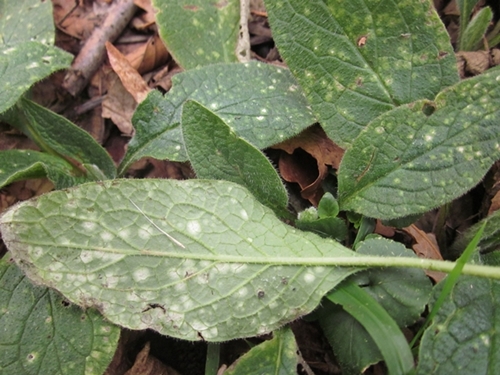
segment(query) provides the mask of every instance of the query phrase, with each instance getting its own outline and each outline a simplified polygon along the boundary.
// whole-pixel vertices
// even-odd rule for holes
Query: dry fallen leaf
[[[106,41],[106,47],[110,63],[113,69],[120,78],[121,81],[126,90],[130,93],[137,103],[143,102],[150,90],[146,83],[136,69],[133,68],[125,56],[123,56],[119,50],[110,43]]]
[[[125,373],[125,375],[180,375],[179,373],[159,360],[153,356],[149,355],[150,348],[150,344],[151,343],[147,342],[144,347],[141,351],[137,356],[134,364],[132,368]]]
[[[416,227],[414,224],[402,229],[415,238],[415,243],[412,247],[414,251],[418,257],[428,259],[443,260],[442,256],[440,252],[439,247],[435,238],[434,234],[425,232]],[[446,275],[445,273],[433,271],[426,271],[426,274],[433,279],[436,283],[442,280]]]
[[[281,155],[279,162],[279,168],[282,176],[286,181],[298,183],[302,190],[301,194],[303,198],[310,200],[312,204],[317,205],[323,193],[321,187],[322,182],[328,174],[328,166],[338,170],[344,151],[327,137],[323,130],[320,126],[313,126],[308,128],[295,137],[273,146],[274,149],[280,149],[286,152]],[[314,166],[312,160],[308,160],[307,155],[301,154],[301,150],[305,151],[315,162],[316,166]]]
[[[116,125],[123,135],[130,136],[133,134],[134,129],[131,120],[137,106],[137,103],[133,96],[127,91],[118,76],[111,71],[108,76],[108,93],[105,97],[102,103],[102,117],[111,119],[114,124]]]

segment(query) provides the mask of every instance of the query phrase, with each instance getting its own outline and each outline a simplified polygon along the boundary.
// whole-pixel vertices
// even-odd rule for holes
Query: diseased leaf
[[[500,70],[493,70],[488,73],[463,81],[439,94],[433,102],[424,100],[402,106],[382,115],[368,125],[345,154],[339,170],[339,202],[343,210],[352,210],[367,216],[384,219],[391,219],[424,212],[450,201],[465,193],[479,182],[490,167],[500,156],[500,110],[498,103],[500,96]]]
[[[297,374],[298,352],[298,347],[293,333],[290,328],[285,328],[273,332],[273,338],[254,347],[248,352],[237,360],[233,368],[233,365],[223,373],[227,375],[259,375],[263,374],[286,375]]]
[[[189,100],[183,105],[182,120],[182,128],[183,138],[190,162],[198,178],[216,179],[234,182],[246,187],[261,203],[271,208],[278,213],[285,213],[287,208],[288,196],[285,188],[276,170],[264,154],[254,146],[236,135],[232,129],[221,119],[211,111],[194,101]]]
[[[62,69],[69,67],[73,58],[72,55],[54,46],[47,46],[39,42],[25,42],[14,45],[0,48],[0,113],[1,113],[12,107],[21,96],[26,91],[36,82],[56,71]]]
[[[444,88],[458,82],[458,76],[454,54],[446,31],[433,7],[432,1],[396,0],[265,0],[273,35],[281,55],[302,87],[323,128],[330,138],[341,146],[348,146],[368,123],[383,113],[397,106],[424,98],[431,99]]]
[[[92,309],[84,310],[67,302],[56,292],[44,287],[34,286],[29,281],[14,264],[0,260],[0,373],[5,374],[49,374],[53,375],[102,374],[111,360],[115,351],[120,332],[119,328],[103,320],[100,314]]]
[[[79,168],[82,174],[88,175],[90,179],[114,178],[116,174],[116,169],[113,161],[105,149],[98,144],[89,134],[65,118],[25,98],[21,98],[12,109],[2,115],[4,121],[21,130],[28,136],[43,150],[49,153],[57,155]]]
[[[2,162],[0,169],[0,188],[18,180],[47,177],[53,182],[56,189],[60,189],[72,186],[86,181],[85,177],[81,176],[75,176],[73,166],[59,157],[48,154],[30,150],[9,150],[5,151],[0,151],[0,158]]]
[[[185,69],[190,69],[211,64],[237,62],[236,49],[238,38],[240,11],[240,5],[238,0],[221,0],[217,1],[195,0],[152,0],[157,10],[156,17],[160,35],[162,39],[178,64]]]
[[[0,45],[13,45],[17,43],[35,41],[47,45],[52,45],[54,42],[55,29],[51,2],[38,0],[18,0],[14,1],[8,0],[0,0],[0,37],[1,35]]]
[[[462,276],[439,311],[431,326],[425,331],[420,346],[417,374],[446,374],[459,373],[464,375],[489,374],[496,374],[500,372],[500,351],[499,347],[500,339],[500,312],[498,308],[500,304],[500,284],[497,280],[482,279]],[[438,296],[443,281],[435,287],[434,299]]]
[[[133,329],[151,328],[163,334],[188,340],[224,341],[239,337],[253,336],[269,332],[313,310],[319,303],[323,295],[356,269],[322,265],[329,260],[333,265],[336,257],[356,257],[355,253],[331,240],[323,239],[311,233],[301,232],[281,222],[271,210],[259,204],[245,188],[227,181],[199,180],[107,180],[51,193],[23,202],[6,212],[0,219],[0,229],[5,243],[18,263],[32,280],[57,289],[69,300],[81,306],[96,307],[111,322]],[[307,266],[316,261],[317,266]]]
[[[236,134],[260,149],[271,146],[295,135],[316,121],[312,115],[305,99],[296,82],[287,69],[256,62],[241,64],[217,64],[177,74],[173,78],[173,87],[164,97],[154,90],[138,107],[132,120],[136,131],[134,138],[129,142],[127,153],[119,168],[119,174],[122,175],[134,161],[147,156],[162,160],[186,161],[187,157],[184,148],[180,126],[182,104],[189,99],[195,100],[212,111],[233,129]]]

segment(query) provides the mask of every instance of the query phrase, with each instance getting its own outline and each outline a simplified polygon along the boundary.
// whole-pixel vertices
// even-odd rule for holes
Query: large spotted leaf
[[[379,117],[368,125],[345,154],[339,171],[339,201],[343,209],[355,211],[371,217],[390,219],[424,212],[450,201],[468,191],[480,181],[493,163],[500,158],[500,70],[496,69],[483,75],[461,82],[437,95],[434,101],[423,100],[399,107]]]
[[[335,267],[336,258],[355,259],[355,253],[337,243],[306,232],[301,232],[281,222],[270,209],[263,206],[243,187],[226,181],[194,180],[115,180],[88,184],[48,194],[22,203],[6,212],[0,219],[0,227],[4,241],[18,264],[32,280],[58,290],[71,301],[84,307],[95,307],[111,322],[133,329],[154,329],[163,334],[189,340],[224,341],[238,337],[253,336],[269,332],[313,310],[319,303],[323,295],[357,269]]]
[[[195,100],[212,111],[231,127],[236,134],[260,149],[271,146],[295,135],[316,121],[312,115],[300,88],[288,69],[255,62],[241,64],[216,64],[178,74],[172,78],[173,88],[163,97],[158,91],[153,91],[138,107],[133,118],[136,134],[129,144],[127,153],[120,166],[119,171],[122,175],[132,163],[140,158],[148,156],[158,159],[166,159],[185,162],[187,158],[180,127],[182,106],[187,99]]]
[[[314,111],[329,137],[342,146],[349,146],[362,129],[373,119],[394,107],[420,99],[432,99],[441,90],[457,82],[458,78],[455,59],[449,37],[430,0],[265,0],[274,39],[282,56],[303,89]]]

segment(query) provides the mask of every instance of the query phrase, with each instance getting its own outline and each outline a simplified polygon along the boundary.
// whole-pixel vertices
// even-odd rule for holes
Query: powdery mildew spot
[[[118,232],[119,237],[123,238],[124,239],[128,239],[130,234],[130,230],[128,229],[123,229]]]
[[[316,277],[311,273],[305,273],[303,277],[304,281],[307,283],[313,283],[315,281]]]
[[[138,230],[138,235],[141,239],[148,240],[151,236],[147,229],[148,228],[142,227]]]
[[[133,273],[133,279],[138,282],[146,280],[151,274],[151,270],[147,268],[143,267],[134,270]]]
[[[113,235],[110,233],[105,231],[100,233],[100,236],[102,239],[103,240],[107,242],[107,241],[111,241],[113,239]]]
[[[237,292],[237,296],[241,298],[243,298],[247,296],[249,292],[248,288],[247,287],[244,287],[240,288]]]
[[[96,226],[97,225],[93,222],[83,222],[82,225],[84,229],[90,232],[94,230]]]
[[[94,260],[94,256],[93,252],[84,250],[80,253],[80,258],[83,263],[86,264],[87,264]]]
[[[187,222],[187,231],[192,235],[196,235],[200,233],[201,231],[201,227],[198,221],[194,220]]]
[[[245,220],[248,220],[248,215],[246,211],[247,210],[242,209],[240,212],[240,216]]]

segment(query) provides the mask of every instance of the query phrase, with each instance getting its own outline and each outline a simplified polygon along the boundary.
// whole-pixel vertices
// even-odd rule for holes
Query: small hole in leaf
[[[431,116],[434,112],[436,109],[434,103],[430,102],[426,103],[425,103],[422,109],[423,114],[427,116]]]
[[[259,290],[257,294],[258,298],[261,299],[265,297],[265,292],[263,290]]]
[[[66,300],[62,300],[61,303],[63,307],[68,307],[70,306],[70,302],[69,302]]]

